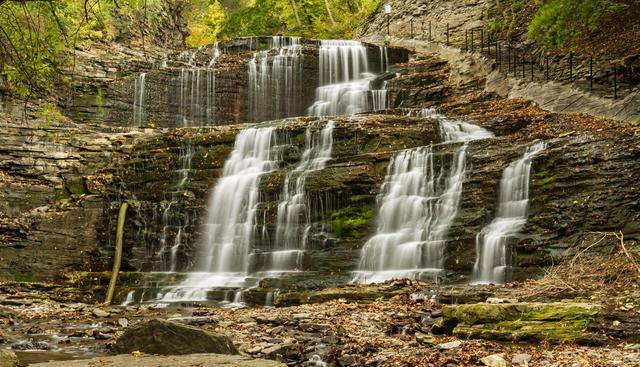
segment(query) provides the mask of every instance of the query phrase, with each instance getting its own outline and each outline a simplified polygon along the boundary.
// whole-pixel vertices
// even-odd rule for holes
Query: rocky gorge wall
[[[532,167],[530,214],[526,228],[510,244],[514,278],[519,279],[535,276],[542,268],[572,253],[589,232],[622,230],[627,240],[639,240],[639,190],[635,184],[640,176],[638,162],[640,144],[636,130],[586,116],[547,113],[522,100],[506,101],[478,91],[476,82],[452,83],[449,64],[437,58],[420,58],[393,68],[402,75],[387,84],[394,108],[381,115],[365,114],[335,119],[333,156],[324,169],[308,175],[306,189],[315,206],[322,207],[312,219],[311,249],[304,258],[304,272],[287,282],[302,288],[315,288],[349,281],[357,264],[362,245],[375,231],[376,199],[391,156],[399,150],[434,144],[440,166],[450,164],[453,146],[440,145],[439,125],[434,119],[407,117],[408,110],[436,105],[442,113],[475,123],[493,132],[497,138],[469,142],[467,169],[459,211],[448,237],[445,282],[468,281],[475,258],[475,235],[494,217],[500,176],[505,166],[521,156],[527,145],[540,138],[549,144],[535,159]],[[0,193],[0,276],[4,279],[48,279],[77,270],[106,271],[111,267],[116,216],[120,203],[126,199],[131,205],[126,222],[124,272],[167,270],[171,252],[161,238],[174,239],[182,231],[177,259],[176,278],[191,267],[208,196],[233,146],[235,136],[245,125],[170,129],[123,128],[76,125],[70,122],[35,128],[2,115],[4,133],[0,138],[0,163],[2,186]],[[294,168],[304,147],[306,128],[321,129],[327,120],[312,118],[298,118],[274,122],[283,149],[278,169],[262,178],[258,226],[272,235],[285,172]],[[190,158],[186,181],[182,185],[184,156]],[[263,281],[264,288],[284,286],[282,282]],[[256,238],[256,246],[269,245]]]
[[[75,121],[82,123],[98,123],[116,126],[141,126],[170,127],[222,125],[261,121],[278,118],[307,115],[306,109],[313,104],[316,89],[319,85],[318,53],[319,40],[300,39],[300,62],[301,90],[296,92],[296,99],[277,102],[273,95],[269,95],[265,105],[259,107],[265,110],[268,118],[256,120],[252,115],[249,92],[249,62],[257,51],[265,51],[268,56],[268,66],[272,67],[274,58],[280,51],[274,45],[272,37],[255,37],[238,39],[179,52],[170,52],[155,50],[147,54],[127,49],[112,53],[95,51],[78,53],[79,62],[76,68],[75,91],[65,110],[66,114]],[[370,70],[377,72],[381,71],[382,50],[377,46],[365,44]],[[388,63],[393,64],[408,61],[408,54],[405,49],[389,48],[386,52]],[[141,73],[145,74],[144,90],[136,86]],[[289,111],[275,115],[277,107]],[[141,122],[135,114],[142,115]],[[218,51],[220,57],[213,57]]]

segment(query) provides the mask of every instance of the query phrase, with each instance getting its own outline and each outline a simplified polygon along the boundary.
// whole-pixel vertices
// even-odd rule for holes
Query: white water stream
[[[507,277],[507,271],[509,266],[507,246],[509,239],[518,234],[526,224],[529,195],[529,182],[532,159],[546,147],[545,142],[539,142],[528,147],[521,158],[513,162],[504,169],[500,183],[497,212],[494,220],[480,231],[476,237],[476,252],[477,256],[474,268],[474,283],[479,284],[493,283],[498,284],[503,283]]]
[[[444,144],[459,143],[447,168],[441,163],[436,166],[438,155],[434,150],[435,146],[407,150],[399,152],[392,158],[378,198],[378,209],[377,213],[378,227],[376,235],[367,241],[362,249],[359,270],[355,272],[354,282],[372,283],[401,278],[423,279],[427,278],[434,279],[443,271],[444,253],[447,236],[457,214],[462,191],[462,186],[466,176],[466,154],[468,141],[493,137],[492,133],[480,127],[461,121],[451,120],[430,110],[423,110],[419,116],[438,119]]]

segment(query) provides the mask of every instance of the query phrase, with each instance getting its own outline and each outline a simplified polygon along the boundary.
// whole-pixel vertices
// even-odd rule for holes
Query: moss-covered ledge
[[[527,303],[522,302],[497,304],[487,303],[482,303],[448,306],[443,309],[443,325],[449,325],[451,333],[457,337],[487,339],[505,341],[537,341],[546,340],[555,342],[566,341],[574,341],[581,344],[600,344],[596,335],[588,332],[589,325],[594,322],[600,310],[599,306],[585,303]]]

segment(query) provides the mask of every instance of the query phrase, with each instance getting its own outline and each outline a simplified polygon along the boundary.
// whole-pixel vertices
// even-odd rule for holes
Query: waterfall
[[[365,243],[361,252],[359,270],[355,272],[355,282],[371,283],[400,278],[434,278],[443,271],[446,237],[456,217],[462,192],[462,186],[466,176],[466,154],[468,141],[492,137],[491,133],[477,126],[465,122],[451,120],[430,110],[423,110],[419,116],[438,118],[441,133],[446,146],[452,143],[459,143],[448,169],[441,164],[439,171],[434,162],[437,155],[433,146],[401,151],[392,158],[378,198],[378,226],[377,233]]]
[[[298,37],[291,37],[273,36],[269,43],[270,49],[256,52],[249,62],[248,69],[249,86],[248,90],[249,106],[249,121],[258,122],[293,116],[299,112],[300,107],[298,101],[302,92],[303,68],[302,46]]]
[[[377,95],[373,95],[370,84],[376,76],[369,71],[369,61],[367,57],[367,49],[362,43],[355,41],[331,40],[323,40],[320,45],[319,56],[319,75],[320,85],[316,90],[315,102],[307,111],[310,116],[332,116],[346,114],[353,114],[375,109],[380,109],[382,98],[380,94],[384,93],[384,108],[386,108],[386,90],[377,91]],[[384,63],[384,58],[380,61]]]
[[[179,210],[183,200],[184,188],[188,181],[192,158],[194,153],[191,144],[186,144],[180,151],[178,158],[178,168],[174,172],[174,185],[171,190],[169,200],[162,203],[165,205],[162,216],[162,230],[160,238],[160,249],[157,255],[165,259],[166,252],[169,251],[170,255],[167,268],[174,273],[177,269],[178,263],[177,259],[178,253],[183,244],[183,238],[185,234],[186,228],[190,223],[189,213]],[[172,241],[169,240],[172,236]]]
[[[217,42],[211,48],[211,52],[208,64],[204,67],[196,65],[196,57],[198,53],[202,51],[202,46],[196,50],[181,54],[181,58],[188,60],[186,68],[181,68],[177,83],[178,87],[177,95],[178,97],[177,105],[178,109],[177,116],[178,120],[177,123],[183,126],[190,126],[207,125],[215,123],[216,93],[216,86],[215,65],[221,53]]]
[[[507,277],[508,261],[507,246],[508,240],[518,234],[526,223],[529,195],[529,181],[532,159],[547,146],[543,142],[539,142],[528,147],[522,157],[505,168],[500,183],[497,213],[495,218],[476,235],[476,252],[477,256],[474,268],[474,282],[478,284],[485,284],[492,283],[499,284],[504,282]]]
[[[135,127],[140,127],[145,120],[145,108],[146,92],[145,87],[146,77],[146,73],[139,73],[134,82],[134,92],[133,115],[133,123]]]
[[[297,166],[285,176],[282,197],[282,201],[278,204],[276,235],[275,239],[276,249],[268,254],[270,257],[268,269],[274,271],[301,270],[303,257],[312,214],[309,207],[309,199],[305,191],[305,181],[309,172],[324,168],[327,161],[331,159],[334,122],[330,120],[320,132],[313,132],[311,128],[307,128],[305,135],[305,149]]]
[[[259,197],[258,186],[262,175],[277,168],[278,161],[275,146],[275,127],[245,129],[237,135],[233,151],[224,166],[222,175],[212,190],[207,209],[207,217],[204,223],[197,264],[199,272],[191,273],[182,284],[164,291],[161,297],[163,301],[172,302],[184,300],[207,300],[207,291],[213,287],[243,287],[248,273],[248,258],[251,244],[255,234],[255,217]]]

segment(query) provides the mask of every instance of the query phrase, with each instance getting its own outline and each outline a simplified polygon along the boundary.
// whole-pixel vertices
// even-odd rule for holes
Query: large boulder
[[[531,342],[545,340],[557,342],[566,341],[574,341],[581,344],[594,344],[598,342],[598,336],[588,332],[589,325],[593,322],[600,309],[597,305],[581,303],[537,303],[517,302],[515,303],[486,303],[466,304],[444,307],[442,311],[443,315],[442,324],[450,329],[454,335],[463,338],[475,338],[508,341],[524,341]]]
[[[200,353],[239,354],[230,338],[224,335],[216,334],[197,328],[170,321],[158,319],[153,319],[148,321],[139,323],[126,329],[123,335],[119,337],[112,349],[114,354],[124,354],[138,351],[149,354],[166,355],[180,355]]]
[[[285,367],[285,364],[274,361],[259,359],[252,359],[246,356],[234,355],[206,354],[194,354],[183,356],[156,356],[144,355],[140,356],[122,355],[95,358],[86,360],[60,361],[41,363],[30,365],[36,367],[83,367],[98,366],[121,367],[165,367],[169,366],[174,367],[191,367],[195,366],[204,367]]]

